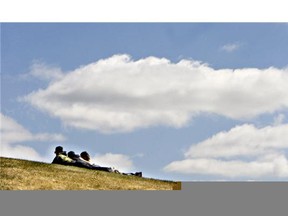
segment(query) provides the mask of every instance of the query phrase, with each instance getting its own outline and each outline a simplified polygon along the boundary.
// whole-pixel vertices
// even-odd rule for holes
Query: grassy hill
[[[143,178],[135,176],[127,176],[114,173],[110,173],[82,168],[52,164],[16,159],[0,157],[0,190],[166,190],[181,189],[181,183],[154,179]]]

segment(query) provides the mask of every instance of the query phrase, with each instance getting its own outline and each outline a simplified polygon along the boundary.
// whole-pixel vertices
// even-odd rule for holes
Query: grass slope
[[[0,157],[0,190],[166,190],[181,189],[181,182],[175,182],[143,178],[135,176],[127,176],[114,173],[110,173],[82,168],[52,164],[16,159]]]

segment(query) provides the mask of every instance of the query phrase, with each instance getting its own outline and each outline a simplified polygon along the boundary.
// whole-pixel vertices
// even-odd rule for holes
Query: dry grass
[[[0,165],[1,169],[0,176],[0,190],[166,190],[181,189],[181,183],[179,182],[166,181],[153,179],[142,178],[135,176],[127,176],[123,175],[92,170],[70,166],[57,165],[23,160],[0,157]]]

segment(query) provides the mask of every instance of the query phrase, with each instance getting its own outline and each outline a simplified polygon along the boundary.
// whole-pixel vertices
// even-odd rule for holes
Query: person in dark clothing
[[[72,165],[76,162],[74,160],[68,157],[65,151],[63,151],[63,147],[62,146],[58,146],[56,147],[54,152],[56,156],[55,157],[52,162],[52,164],[71,165]]]
[[[80,153],[80,155],[81,159],[82,159],[90,163],[91,163],[90,160],[90,156],[88,152],[84,151]]]
[[[90,157],[89,153],[85,151],[84,151],[80,153],[80,158],[81,160],[86,162],[90,164],[91,164]],[[112,167],[113,171],[113,172],[125,175],[133,175],[137,176],[142,177],[142,172],[130,173],[122,173],[117,170],[113,168]],[[92,165],[100,167],[97,165],[93,164]]]
[[[101,166],[94,164],[91,163],[91,162],[89,153],[85,151],[84,151],[80,153],[80,155],[79,159],[94,166],[99,167]]]
[[[133,175],[137,176],[142,177],[142,172],[130,173],[122,173],[115,169],[116,168],[106,167],[102,167],[98,165],[92,164],[90,161],[90,156],[87,152],[83,152],[81,153],[81,157],[74,152],[69,150],[68,155],[67,155],[62,146],[57,146],[54,153],[56,154],[55,158],[53,159],[52,164],[70,165],[85,168],[102,171],[118,173],[118,174],[129,175]]]
[[[75,161],[74,165],[80,167],[91,169],[103,171],[110,172],[114,172],[114,170],[112,168],[108,167],[103,167],[92,164],[91,164],[88,162],[81,159],[80,156],[75,154],[75,152],[71,151],[68,152],[68,157],[73,160]]]

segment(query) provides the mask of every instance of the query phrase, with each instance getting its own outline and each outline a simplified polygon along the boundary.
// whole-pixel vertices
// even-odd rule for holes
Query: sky
[[[1,23],[1,156],[39,161],[51,163],[55,146],[62,145],[66,151],[89,151],[94,163],[103,166],[112,166],[124,172],[142,171],[144,177],[182,181],[288,181],[288,27],[287,23]]]

